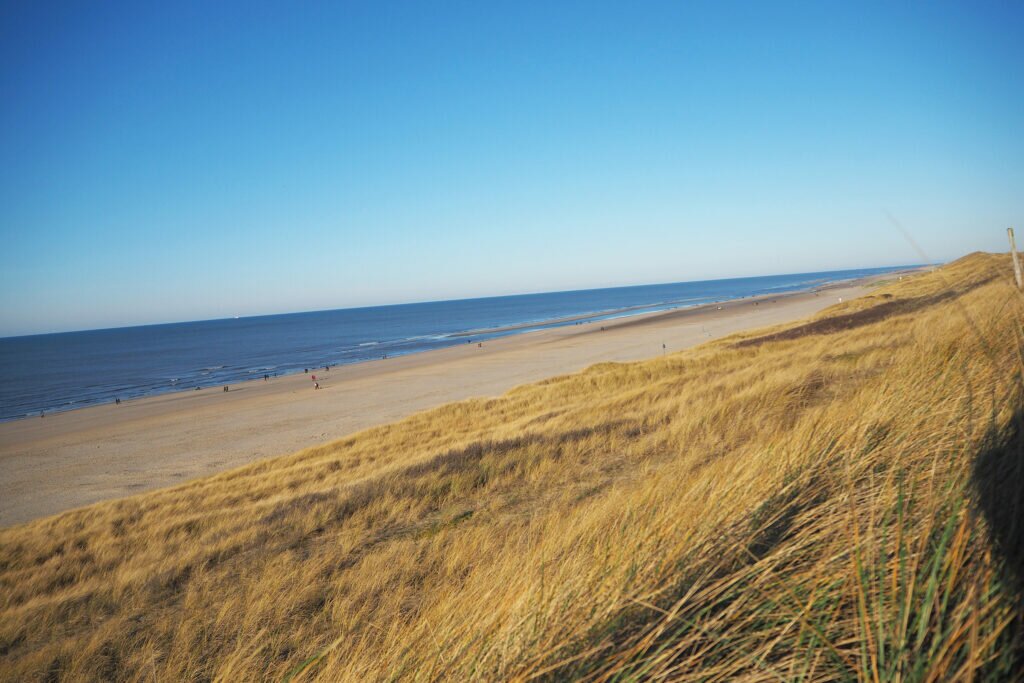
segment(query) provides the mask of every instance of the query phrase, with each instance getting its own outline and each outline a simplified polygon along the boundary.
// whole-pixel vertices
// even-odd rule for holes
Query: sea
[[[270,315],[0,338],[0,422],[167,392],[217,387],[259,378],[394,357],[565,325],[586,324],[627,316],[755,296],[809,289],[832,283],[915,267],[888,267],[594,289]]]

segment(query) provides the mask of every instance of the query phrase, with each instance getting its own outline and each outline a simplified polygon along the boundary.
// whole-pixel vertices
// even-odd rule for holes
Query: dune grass
[[[1008,256],[975,254],[937,270],[895,280],[799,324],[733,336],[687,351],[638,363],[608,364],[516,389],[501,398],[453,403],[337,442],[155,492],[93,506],[0,531],[0,676],[5,680],[560,680],[939,681],[1021,679],[1024,656],[1021,592],[1024,462],[1021,444],[1024,301],[1013,285]]]

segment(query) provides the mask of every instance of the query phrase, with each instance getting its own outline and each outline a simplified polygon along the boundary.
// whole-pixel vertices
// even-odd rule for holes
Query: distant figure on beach
[[[223,392],[228,392],[229,390],[229,388],[226,384],[223,388]]]
[[[481,342],[479,343],[478,344],[478,348],[482,348],[482,342]]]
[[[309,373],[309,369],[307,368],[304,369],[304,374],[308,374]]]
[[[120,405],[121,402],[119,398],[117,397],[115,397],[115,403],[116,405]]]
[[[315,390],[319,390],[320,388],[320,386],[318,382],[314,382],[314,386]]]
[[[330,370],[330,366],[329,365],[325,365],[324,368],[325,371],[329,371]]]
[[[269,379],[269,375],[265,374],[263,377],[264,381],[268,381]]]
[[[311,376],[311,380],[315,382],[316,380],[316,376],[315,374]]]

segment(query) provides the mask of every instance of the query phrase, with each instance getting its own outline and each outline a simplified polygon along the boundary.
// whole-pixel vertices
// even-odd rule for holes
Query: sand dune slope
[[[806,321],[738,334],[642,363],[601,363],[581,372],[519,387],[499,398],[467,400],[422,412],[327,444],[164,489],[0,530],[0,671],[4,680],[639,680],[1012,680],[1021,676],[1022,618],[1018,588],[1021,545],[1021,326],[1024,310],[1005,256],[974,254],[937,271],[888,284]]]

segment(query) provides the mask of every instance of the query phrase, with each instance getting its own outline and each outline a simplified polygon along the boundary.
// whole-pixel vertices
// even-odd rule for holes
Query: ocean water
[[[833,282],[897,270],[908,266],[571,291],[274,315],[4,338],[0,339],[0,421],[161,393],[219,386],[270,375],[282,375],[320,367],[361,362],[480,341],[550,327],[575,324],[573,317],[592,322],[623,316],[758,295],[805,289]]]

